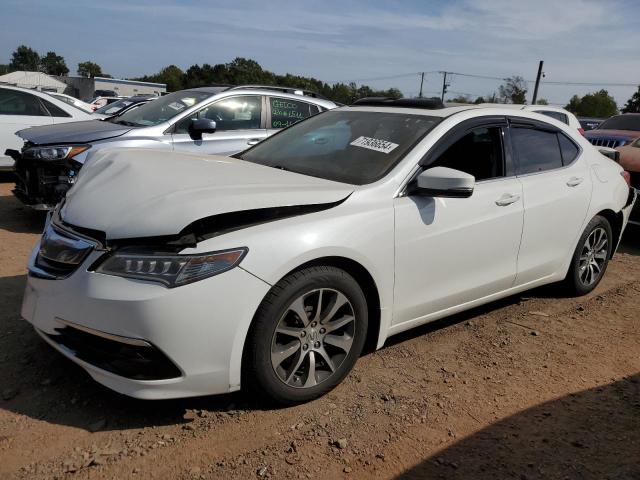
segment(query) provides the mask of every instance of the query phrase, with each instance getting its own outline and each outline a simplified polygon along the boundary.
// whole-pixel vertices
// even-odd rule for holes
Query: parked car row
[[[25,143],[14,133],[25,128],[35,126],[50,126],[56,124],[94,119],[90,113],[79,108],[50,94],[37,91],[7,86],[0,86],[0,170],[12,170],[14,166],[14,160],[7,154],[6,150],[20,150]]]
[[[157,98],[153,96],[138,96],[127,98],[119,98],[115,106],[106,106],[98,112],[93,111],[95,106],[68,95],[54,92],[45,92],[2,85],[0,89],[0,171],[14,171],[14,159],[5,152],[13,150],[17,152],[23,147],[24,141],[14,134],[18,131],[32,126],[48,126],[61,123],[73,122],[107,118]]]
[[[287,404],[311,400],[328,392],[346,377],[366,345],[380,349],[390,336],[440,318],[541,285],[555,283],[572,294],[587,294],[598,285],[625,229],[636,196],[622,167],[593,148],[575,125],[525,109],[481,106],[444,108],[439,101],[403,99],[365,99],[338,109],[321,97],[270,88],[194,88],[168,95],[108,120],[33,128],[18,132],[28,142],[18,162],[25,201],[60,202],[49,217],[41,241],[32,251],[22,313],[46,342],[86,370],[97,381],[121,393],[144,399],[172,398],[253,389],[260,397]],[[75,184],[67,193],[45,190],[27,180],[42,171]]]
[[[38,209],[50,209],[59,202],[74,183],[78,173],[87,159],[105,149],[116,148],[148,148],[209,154],[231,155],[246,149],[283,128],[303,119],[335,107],[334,103],[314,93],[282,88],[246,86],[242,87],[206,87],[179,91],[150,101],[145,97],[136,104],[136,108],[127,108],[109,119],[78,122],[46,128],[36,127],[18,131],[17,135],[25,141],[22,151],[13,153],[17,178],[14,194],[24,203]]]

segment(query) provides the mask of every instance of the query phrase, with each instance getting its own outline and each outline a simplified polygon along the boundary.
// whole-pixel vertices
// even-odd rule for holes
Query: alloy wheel
[[[597,227],[587,237],[583,246],[579,261],[579,268],[578,272],[580,281],[586,286],[592,285],[599,279],[603,271],[607,260],[608,252],[608,236],[606,230],[601,227]]]
[[[334,289],[322,288],[312,290],[299,296],[289,305],[280,319],[274,333],[271,344],[271,361],[273,369],[280,380],[288,386],[300,388],[308,388],[316,386],[331,377],[339,368],[351,350],[355,332],[356,318],[352,304],[344,294]]]

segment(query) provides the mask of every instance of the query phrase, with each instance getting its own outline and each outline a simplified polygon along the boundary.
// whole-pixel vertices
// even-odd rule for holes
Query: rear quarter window
[[[546,171],[562,167],[563,163],[561,151],[556,132],[548,131],[525,127],[514,127],[511,132],[512,142],[517,155],[517,173],[521,175]]]
[[[306,102],[283,98],[271,97],[269,98],[271,113],[270,128],[275,129],[285,128],[299,121],[314,115],[320,112],[319,107]]]
[[[557,135],[561,150],[563,165],[566,166],[570,164],[575,160],[579,153],[579,147],[564,134],[558,133]]]

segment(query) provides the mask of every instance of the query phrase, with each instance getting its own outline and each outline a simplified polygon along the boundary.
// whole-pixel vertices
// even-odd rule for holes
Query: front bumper
[[[244,340],[255,311],[269,289],[269,285],[239,267],[213,277],[181,287],[170,289],[158,284],[95,273],[86,270],[101,254],[94,251],[80,268],[66,279],[50,280],[29,275],[22,306],[22,315],[50,345],[82,367],[98,382],[120,393],[143,399],[175,398],[228,392],[240,389],[240,370]],[[131,358],[137,356],[134,350],[90,340],[98,346],[88,351],[87,342],[78,342],[77,330],[83,331],[86,335],[104,337],[112,341],[137,344],[141,349],[146,344],[155,351],[144,361],[155,362],[152,370],[157,372],[158,358],[166,359],[160,374],[161,379],[150,380],[143,374],[131,370]],[[59,335],[70,332],[76,334],[75,344]],[[29,261],[32,267],[38,250],[36,246]],[[112,353],[112,346],[118,351],[115,368]]]
[[[22,203],[36,210],[52,210],[64,197],[75,181],[80,164],[74,160],[44,161],[24,158],[20,152],[12,151],[12,157],[15,161],[14,166],[16,181],[15,188],[11,191]]]

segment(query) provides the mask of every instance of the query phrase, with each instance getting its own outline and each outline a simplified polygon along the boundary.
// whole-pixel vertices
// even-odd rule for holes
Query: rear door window
[[[37,97],[28,93],[15,90],[4,89],[0,89],[0,114],[5,115],[38,116],[49,116],[49,114]]]
[[[514,126],[511,130],[511,136],[513,145],[517,155],[517,173],[521,175],[546,171],[562,167],[563,163],[560,146],[556,132],[552,131],[541,130],[534,128]]]
[[[278,129],[287,127],[299,121],[319,113],[320,109],[315,105],[305,102],[285,98],[269,97],[271,116],[269,129]]]

